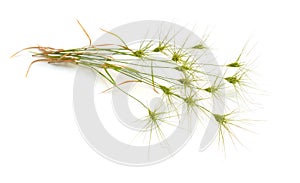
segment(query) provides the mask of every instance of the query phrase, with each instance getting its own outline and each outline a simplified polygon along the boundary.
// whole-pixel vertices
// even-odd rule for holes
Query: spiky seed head
[[[237,61],[226,65],[228,67],[233,67],[237,68],[243,66],[238,62]]]
[[[195,106],[196,105],[196,101],[193,96],[189,96],[185,98],[184,97],[184,102],[189,106]]]
[[[153,122],[157,121],[157,115],[155,111],[151,111],[149,108],[148,111],[149,119]]]
[[[213,93],[217,91],[219,89],[217,88],[212,86],[212,87],[205,88],[204,90],[209,93]]]
[[[203,44],[199,44],[192,47],[194,49],[205,49],[206,48]]]
[[[172,59],[173,61],[178,62],[182,59],[182,55],[178,53],[174,52],[176,53],[173,53]]]
[[[173,69],[183,72],[186,71],[191,70],[191,68],[185,65],[181,65],[183,66],[178,66]]]
[[[227,123],[228,119],[227,121],[226,115],[214,114],[213,115],[215,119],[218,123],[223,124]]]
[[[164,94],[168,95],[172,95],[174,93],[170,90],[172,89],[162,85],[159,85],[159,88],[162,90]]]
[[[234,85],[239,83],[240,82],[240,78],[239,78],[236,76],[232,76],[230,77],[226,77],[225,80],[230,83]]]
[[[156,47],[154,50],[153,48],[153,52],[161,52],[165,50],[166,48],[166,46],[160,46]]]
[[[134,56],[141,58],[144,56],[145,56],[145,52],[144,51],[140,49],[141,50],[136,50],[138,51],[133,52]]]

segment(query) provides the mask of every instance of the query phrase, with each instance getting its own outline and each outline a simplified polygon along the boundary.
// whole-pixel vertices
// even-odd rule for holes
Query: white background
[[[300,15],[297,1],[288,0],[282,1],[264,1],[260,0],[234,1],[209,0],[205,1],[164,1],[160,0],[144,1],[57,1],[36,1],[32,0],[24,1],[9,0],[0,2],[0,170],[0,182],[116,182],[231,182],[299,182],[300,147],[300,134],[298,83],[300,61],[299,56],[300,31],[299,20]],[[218,59],[229,59],[236,55],[249,37],[256,45],[254,54],[258,55],[262,82],[267,93],[263,100],[263,114],[265,121],[254,126],[257,134],[245,134],[246,149],[242,147],[227,150],[226,156],[214,145],[204,152],[198,152],[201,135],[195,135],[188,145],[172,158],[162,163],[148,167],[129,167],[116,164],[101,157],[90,148],[81,136],[74,118],[72,107],[72,89],[75,70],[41,64],[34,65],[28,79],[23,78],[30,60],[30,55],[26,54],[10,60],[9,55],[22,48],[34,45],[40,45],[66,48],[73,47],[80,47],[87,44],[86,38],[76,23],[76,18],[82,22],[94,40],[101,35],[100,27],[108,30],[128,22],[147,19],[163,20],[193,27],[200,32],[205,28],[212,30],[209,42]]]

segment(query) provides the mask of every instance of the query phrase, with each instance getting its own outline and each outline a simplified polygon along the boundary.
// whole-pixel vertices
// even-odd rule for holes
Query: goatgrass
[[[32,52],[32,57],[36,59],[31,62],[26,73],[27,77],[33,64],[40,62],[46,62],[50,64],[72,64],[81,67],[88,67],[94,71],[105,80],[109,82],[112,86],[103,92],[108,92],[111,88],[116,88],[130,97],[140,104],[143,110],[146,110],[148,114],[145,118],[146,124],[144,128],[149,130],[149,145],[154,131],[161,140],[165,139],[165,135],[160,127],[160,123],[175,125],[172,123],[168,122],[168,115],[173,112],[180,119],[180,108],[184,106],[187,113],[192,112],[198,116],[202,114],[211,115],[219,125],[219,142],[225,143],[224,134],[227,133],[232,140],[238,140],[230,128],[233,126],[242,128],[230,117],[232,113],[224,114],[215,114],[208,108],[202,105],[203,101],[211,99],[213,97],[220,98],[225,97],[220,90],[225,88],[225,83],[229,84],[235,89],[236,97],[243,96],[242,92],[246,92],[242,88],[249,81],[247,75],[248,70],[246,63],[241,61],[245,48],[243,48],[237,59],[232,62],[225,65],[215,65],[208,63],[199,63],[199,59],[192,54],[194,49],[204,50],[209,49],[204,41],[190,48],[185,48],[183,45],[179,47],[172,42],[168,35],[160,40],[146,40],[142,41],[137,49],[130,47],[121,37],[114,33],[104,30],[102,30],[121,41],[120,45],[111,44],[93,45],[90,36],[78,20],[78,23],[89,40],[89,45],[81,48],[65,49],[59,49],[50,47],[38,46],[26,48],[14,54],[13,57],[23,51],[28,51]],[[162,102],[167,105],[166,111],[163,112],[152,109],[140,99],[133,95],[123,90],[120,86],[132,82],[139,84],[144,84],[162,96]],[[227,69],[238,69],[232,76],[218,75],[204,72],[202,68],[205,64],[217,67],[224,67]],[[165,76],[156,71],[160,69],[164,69],[178,74],[179,78]],[[112,72],[124,75],[131,79],[118,83],[116,82]],[[210,83],[206,77],[215,77],[214,83]],[[157,54],[162,55],[157,59]],[[207,93],[210,97],[205,97]]]

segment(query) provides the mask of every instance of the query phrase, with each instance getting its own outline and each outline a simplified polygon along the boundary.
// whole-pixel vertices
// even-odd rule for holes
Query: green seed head
[[[231,63],[225,66],[230,67],[236,67],[237,68],[243,66],[238,62],[235,62]]]
[[[236,77],[238,76],[233,76],[231,77],[226,77],[225,80],[230,83],[234,85],[240,82],[240,78]]]
[[[181,55],[177,53],[173,53],[172,60],[176,62],[180,61],[182,59],[182,55]]]
[[[196,106],[196,100],[192,97],[194,96],[189,96],[185,98],[184,101],[188,106]]]
[[[217,91],[219,89],[217,88],[212,86],[212,87],[205,88],[204,90],[209,93],[213,93]]]
[[[152,111],[149,109],[148,108],[149,119],[154,122],[157,121],[157,114],[153,111]]]
[[[191,68],[185,65],[180,66],[176,67],[175,68],[175,69],[182,72],[186,71],[191,70]]]
[[[194,49],[205,49],[206,48],[203,44],[199,44],[192,47]]]
[[[166,48],[166,46],[160,46],[156,47],[153,51],[154,52],[161,52],[165,50]]]
[[[159,85],[159,87],[164,93],[164,94],[168,95],[172,95],[173,93],[170,88],[166,87],[162,85]]]
[[[227,123],[228,120],[226,119],[226,115],[213,114],[213,115],[215,119],[218,123],[223,124]]]
[[[133,51],[134,56],[141,58],[144,56],[145,56],[145,52],[142,50],[138,50],[134,52]]]

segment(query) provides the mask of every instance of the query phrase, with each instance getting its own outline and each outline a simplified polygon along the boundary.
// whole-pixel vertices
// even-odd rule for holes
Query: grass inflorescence
[[[148,115],[145,118],[147,122],[146,128],[150,129],[150,138],[151,140],[153,130],[156,129],[156,134],[164,137],[162,130],[160,128],[160,123],[169,123],[167,117],[162,117],[162,114],[175,113],[179,120],[181,106],[185,106],[185,112],[193,112],[198,116],[203,113],[211,115],[220,126],[219,132],[219,136],[222,142],[224,142],[223,135],[227,132],[230,136],[234,136],[229,126],[236,125],[232,123],[229,114],[216,114],[209,108],[203,105],[203,101],[209,100],[214,96],[226,98],[221,90],[226,88],[227,84],[231,87],[235,88],[239,96],[242,91],[238,89],[244,84],[247,79],[247,69],[245,69],[246,64],[240,60],[244,49],[237,59],[228,64],[222,65],[215,65],[216,68],[226,69],[236,69],[235,73],[229,76],[224,73],[221,75],[215,75],[204,72],[202,67],[206,63],[200,63],[198,58],[193,55],[193,50],[207,50],[208,48],[204,42],[188,48],[172,44],[171,39],[165,38],[161,40],[145,40],[141,42],[137,48],[130,47],[121,37],[109,31],[105,31],[120,40],[121,44],[117,45],[111,44],[93,45],[89,36],[86,31],[78,21],[82,29],[89,39],[89,45],[81,48],[65,49],[58,49],[50,47],[39,46],[26,48],[21,51],[28,50],[33,52],[32,57],[36,59],[29,65],[26,75],[27,76],[33,64],[39,62],[46,62],[50,64],[71,64],[90,68],[110,84],[126,94],[140,104],[143,109],[147,111]],[[162,96],[162,100],[167,106],[164,112],[160,112],[150,109],[147,104],[137,97],[122,90],[121,85],[132,82],[143,84]],[[118,83],[116,81],[113,72],[124,75],[131,79]],[[213,84],[206,78],[215,77]],[[172,76],[165,75],[162,73],[176,73]]]

